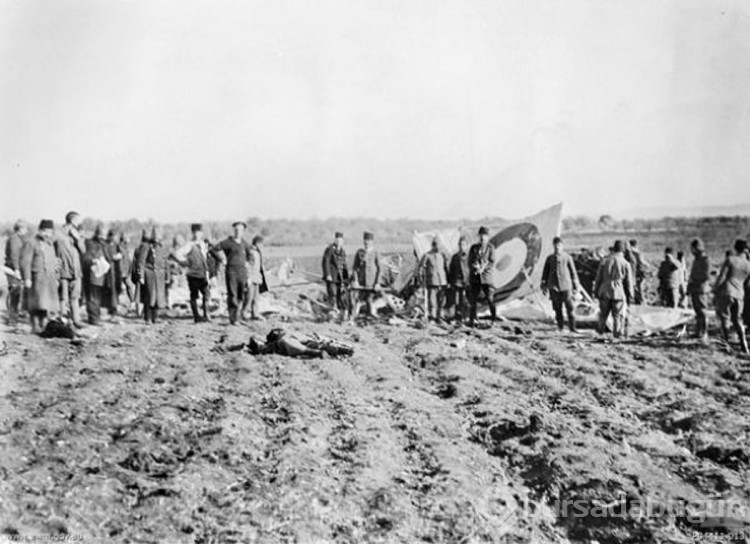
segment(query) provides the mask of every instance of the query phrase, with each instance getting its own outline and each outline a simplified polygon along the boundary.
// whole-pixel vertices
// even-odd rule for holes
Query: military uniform
[[[565,307],[568,319],[569,330],[576,332],[576,324],[574,311],[573,292],[579,288],[580,283],[573,259],[569,254],[562,251],[559,255],[554,253],[547,257],[544,265],[541,282],[541,288],[549,291],[557,323],[558,329],[563,330],[564,324],[563,307]]]
[[[634,304],[639,305],[643,303],[642,286],[645,276],[645,265],[640,252],[637,248],[632,246],[624,252],[625,260],[631,265],[631,269],[633,273],[633,291],[632,296]]]
[[[700,250],[698,254],[694,258],[691,268],[687,284],[687,293],[690,298],[692,306],[696,316],[696,336],[703,338],[708,334],[706,311],[708,304],[708,296],[710,292],[710,266],[709,259],[704,250]]]
[[[659,287],[660,296],[662,305],[669,308],[676,308],[680,297],[679,292],[683,274],[681,264],[671,255],[667,254],[661,264],[658,271]]]
[[[456,318],[460,320],[465,317],[470,273],[468,257],[468,252],[460,250],[451,257],[448,272],[448,281],[451,287]]]
[[[247,295],[248,271],[247,264],[249,260],[251,248],[249,243],[243,239],[237,240],[231,236],[220,243],[211,250],[212,254],[218,254],[223,252],[226,258],[225,275],[230,323],[236,323],[240,309],[244,306]]]
[[[358,314],[361,302],[367,304],[370,315],[374,315],[372,304],[374,292],[380,286],[381,274],[381,268],[380,257],[378,253],[374,248],[366,249],[362,248],[356,252],[352,268],[353,283],[353,287],[357,289],[356,293],[356,302],[354,306],[353,317]],[[374,239],[370,233],[365,233],[365,241]]]
[[[750,276],[750,263],[744,255],[733,255],[726,259],[719,273],[715,289],[715,302],[717,315],[720,322],[725,341],[728,337],[728,328],[730,320],[739,338],[743,349],[747,353],[748,348],[743,324],[741,320],[744,304],[744,284]]]
[[[346,253],[343,247],[339,248],[335,243],[328,245],[323,255],[322,264],[323,278],[326,283],[327,293],[329,304],[333,306],[340,311],[348,311],[348,305],[345,294],[345,285],[349,278]]]
[[[496,320],[496,308],[493,300],[494,292],[494,281],[495,249],[490,242],[483,247],[481,243],[477,243],[471,246],[468,259],[470,270],[470,324],[473,325],[476,319],[478,301],[481,294],[483,294],[488,304],[492,319]]]
[[[421,259],[419,267],[420,272],[423,276],[425,285],[427,290],[428,306],[428,317],[438,320],[442,318],[442,313],[444,289],[447,284],[447,270],[445,256],[437,250],[433,249],[425,254]]]
[[[616,338],[622,335],[624,324],[624,314],[626,302],[633,296],[633,277],[632,268],[621,253],[616,253],[607,257],[601,262],[597,272],[595,284],[596,293],[600,303],[600,310],[598,331],[601,335],[606,330],[606,321],[611,313],[613,320],[613,333]]]

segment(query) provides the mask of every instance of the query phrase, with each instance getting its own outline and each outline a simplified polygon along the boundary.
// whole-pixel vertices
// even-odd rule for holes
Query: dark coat
[[[138,285],[140,280],[138,269],[138,264],[140,260],[140,256],[143,252],[147,252],[150,247],[150,243],[146,241],[142,241],[135,250],[133,254],[132,260],[130,262],[129,272],[131,280],[135,285]]]
[[[349,276],[347,265],[347,260],[346,253],[343,247],[339,249],[335,244],[331,244],[325,250],[322,261],[323,279],[335,283],[341,283],[347,281]]]
[[[683,273],[681,268],[681,264],[673,257],[666,257],[661,263],[658,272],[658,277],[661,289],[673,289],[679,287],[683,277]]]
[[[83,259],[84,266],[83,274],[85,284],[113,288],[114,286],[114,272],[112,256],[109,245],[104,239],[92,238],[85,241],[85,251]],[[91,268],[96,260],[102,257],[110,264],[110,268],[106,274],[101,277],[97,277],[91,272]]]
[[[171,279],[169,258],[170,252],[166,247],[159,243],[150,243],[149,247],[139,253],[139,258],[137,266],[137,272],[139,279],[143,279],[141,294],[141,300],[143,304],[153,308],[165,308],[167,304],[167,285]]]
[[[367,251],[364,249],[359,249],[355,255],[352,272],[356,283],[356,287],[367,289],[372,289],[379,285],[381,273],[381,267],[379,253],[375,250]]]
[[[573,258],[568,254],[563,252],[559,255],[554,254],[549,255],[545,261],[541,281],[541,287],[548,290],[562,292],[578,289],[579,285],[579,281],[577,272]]]
[[[220,260],[220,254],[223,252],[226,258],[226,274],[232,269],[232,273],[241,279],[247,280],[248,274],[248,262],[250,258],[251,246],[248,242],[242,239],[238,242],[234,238],[230,237],[211,248],[210,253]]]
[[[450,284],[456,287],[466,287],[469,283],[470,271],[468,257],[468,253],[459,251],[452,256],[449,266],[448,275],[448,280]]]
[[[476,243],[470,248],[468,260],[471,273],[470,280],[473,283],[494,286],[495,247],[489,242],[483,249],[480,243]]]
[[[102,301],[102,306],[109,309],[117,308],[118,296],[113,256],[109,243],[102,239],[96,237],[86,240],[83,265],[84,292],[88,293],[91,286],[99,286],[103,288]],[[96,277],[92,272],[92,267],[95,261],[103,256],[110,266],[108,272],[100,277]]]
[[[695,257],[691,267],[690,273],[687,286],[687,290],[688,294],[706,294],[710,292],[710,263],[708,257],[704,252],[701,253]]]

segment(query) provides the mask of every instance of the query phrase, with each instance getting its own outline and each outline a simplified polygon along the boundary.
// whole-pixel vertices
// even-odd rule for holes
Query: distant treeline
[[[484,224],[491,225],[503,222],[501,218],[486,217],[478,220],[436,220],[398,219],[338,218],[301,220],[285,219],[263,219],[252,217],[246,219],[248,226],[247,233],[249,237],[259,234],[265,237],[267,245],[279,246],[324,244],[333,237],[334,232],[342,231],[348,239],[358,241],[364,231],[373,231],[379,243],[394,244],[409,243],[413,232],[461,226],[474,227]],[[750,216],[725,217],[641,219],[617,219],[606,215],[598,218],[583,216],[571,216],[563,218],[562,233],[574,234],[591,233],[648,233],[677,231],[697,236],[725,236],[729,238],[750,235]],[[152,220],[130,220],[104,222],[106,226],[118,233],[125,233],[134,243],[144,230],[150,232],[153,225],[158,225],[163,229],[166,239],[189,236],[191,223],[158,223]],[[204,231],[210,239],[220,239],[231,233],[231,221],[203,221]],[[99,219],[87,217],[83,223],[83,231],[92,234]],[[12,229],[12,222],[0,223],[0,232],[7,233]],[[36,226],[36,221],[30,222],[32,232]]]
[[[724,216],[702,217],[667,217],[656,219],[616,219],[609,215],[603,215],[597,219],[592,217],[580,215],[563,218],[562,232],[572,233],[585,231],[600,232],[638,232],[700,230],[704,229],[713,230],[717,228],[721,229],[738,230],[746,232],[750,229],[750,216]]]

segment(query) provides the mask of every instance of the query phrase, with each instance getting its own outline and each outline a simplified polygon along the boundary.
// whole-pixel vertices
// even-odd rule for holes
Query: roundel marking
[[[495,294],[493,298],[494,302],[499,302],[506,299],[516,290],[527,282],[541,256],[542,240],[541,234],[536,226],[531,223],[519,223],[502,230],[491,238],[490,242],[495,248],[497,258],[495,266]]]

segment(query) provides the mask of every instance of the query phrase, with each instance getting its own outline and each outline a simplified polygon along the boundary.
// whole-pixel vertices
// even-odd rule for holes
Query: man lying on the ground
[[[322,358],[326,356],[336,357],[341,356],[352,356],[353,348],[346,344],[322,337],[287,333],[282,329],[276,328],[269,331],[265,342],[252,336],[248,344],[248,351],[253,354],[278,354],[292,357],[305,358]]]

